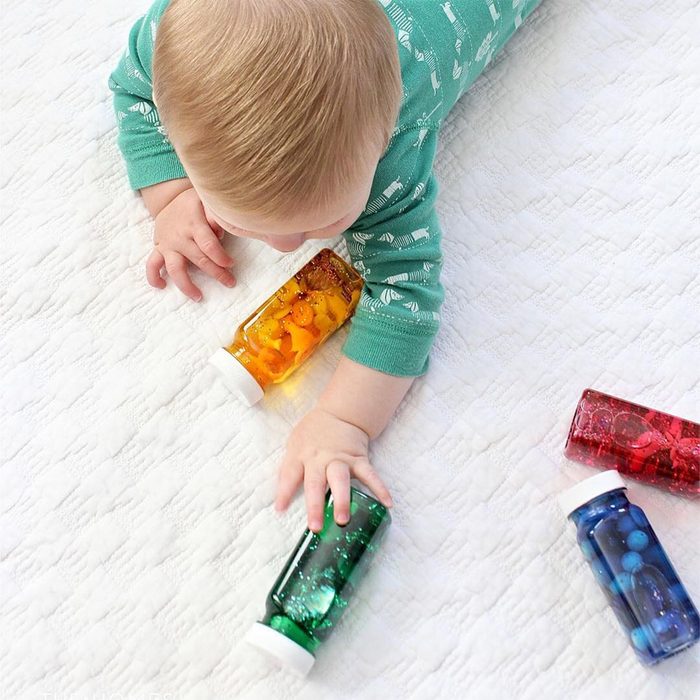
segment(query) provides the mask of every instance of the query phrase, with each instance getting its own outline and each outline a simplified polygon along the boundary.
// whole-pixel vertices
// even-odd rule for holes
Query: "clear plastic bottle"
[[[366,568],[391,520],[388,510],[377,500],[353,487],[351,491],[350,520],[345,526],[338,525],[333,518],[333,497],[329,494],[325,505],[323,530],[317,534],[307,529],[301,537],[267,596],[265,614],[262,620],[254,624],[247,636],[247,641],[266,652],[302,676],[308,673],[315,660],[315,652],[333,629],[344,611],[355,587]]]
[[[700,494],[700,425],[680,418],[586,388],[577,406],[565,448],[567,458],[595,467],[615,470],[648,483],[685,495],[696,496]]]
[[[700,619],[697,611],[643,511],[629,501],[624,491],[625,484],[617,471],[609,470],[582,481],[560,496],[561,507],[576,526],[578,543],[638,657],[646,665],[654,664],[687,648],[700,638]]]
[[[218,350],[209,361],[221,371],[227,385],[250,405],[260,400],[266,387],[283,381],[323,342],[351,316],[359,300],[363,282],[359,274],[347,263],[330,249],[323,249],[277,291],[255,310],[237,329],[231,344]]]

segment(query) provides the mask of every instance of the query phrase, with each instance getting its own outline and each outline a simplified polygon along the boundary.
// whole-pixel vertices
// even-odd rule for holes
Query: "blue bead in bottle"
[[[646,665],[654,664],[692,646],[700,637],[700,616],[642,509],[630,502],[625,493],[626,486],[617,471],[608,470],[579,483],[560,496],[561,507],[576,526],[578,543],[640,661]]]

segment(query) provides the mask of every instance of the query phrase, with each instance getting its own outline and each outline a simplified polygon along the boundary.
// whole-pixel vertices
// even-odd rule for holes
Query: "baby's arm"
[[[433,172],[433,161],[437,145],[437,127],[426,124],[404,130],[396,135],[379,164],[369,202],[362,216],[344,236],[352,259],[365,282],[359,304],[351,323],[350,333],[343,349],[344,354],[360,364],[397,376],[420,376],[427,370],[428,358],[439,327],[439,314],[444,294],[440,279],[442,265],[441,230],[435,207],[438,188]]]
[[[336,522],[344,523],[348,518],[351,475],[364,482],[386,506],[391,504],[389,492],[369,462],[369,441],[383,431],[416,376],[426,371],[428,354],[438,327],[438,313],[443,295],[439,279],[441,265],[440,230],[434,208],[436,185],[431,171],[438,131],[421,127],[399,133],[379,165],[367,210],[345,236],[353,261],[365,280],[361,300],[352,322],[343,357],[332,379],[315,406],[293,430],[279,473],[277,509],[284,510],[303,481],[310,529],[321,529],[326,484],[332,489]]]
[[[178,288],[194,301],[202,298],[201,292],[191,280],[188,266],[190,262],[226,286],[233,286],[235,281],[229,269],[233,262],[221,245],[219,238],[222,233],[218,226],[208,220],[200,200],[186,177],[186,173],[165,133],[153,101],[152,64],[155,32],[168,0],[157,0],[145,16],[136,22],[130,33],[127,49],[110,77],[109,86],[113,93],[118,126],[118,144],[126,163],[129,181],[134,190],[140,190],[147,208],[155,220],[154,247],[146,263],[147,279],[152,286],[159,288],[166,287],[160,271],[165,268]]]
[[[136,22],[130,31],[126,49],[115,69],[109,77],[109,87],[113,94],[113,103],[117,120],[118,134],[117,142],[125,162],[130,185],[136,191],[167,181],[186,178],[185,171],[166,135],[153,99],[152,67],[155,37],[160,19],[168,4],[168,0],[157,0],[143,17]]]
[[[343,357],[340,362],[331,380],[320,397],[317,405],[340,419],[352,424],[364,431],[370,439],[374,439],[384,430],[404,396],[414,381],[414,377],[399,377],[383,373]]]

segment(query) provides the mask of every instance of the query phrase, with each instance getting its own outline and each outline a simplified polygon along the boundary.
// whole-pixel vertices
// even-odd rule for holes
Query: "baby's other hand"
[[[147,261],[146,268],[147,279],[152,286],[161,289],[167,285],[161,274],[163,266],[178,288],[187,296],[195,301],[200,301],[203,297],[201,291],[192,281],[188,267],[190,262],[207,274],[228,287],[235,286],[235,280],[228,268],[233,265],[233,261],[222,246],[220,240],[224,232],[216,223],[207,219],[203,206],[196,192],[192,187],[182,192],[160,211],[155,219],[154,248]]]
[[[369,461],[368,453],[369,437],[363,430],[317,406],[305,415],[290,435],[287,445],[286,453],[280,466],[275,506],[278,511],[285,510],[302,482],[304,486],[308,527],[315,532],[322,530],[326,488],[330,486],[334,501],[334,516],[337,523],[343,525],[349,521],[350,481],[351,475],[364,483],[386,507],[392,507],[392,501],[389,492]]]

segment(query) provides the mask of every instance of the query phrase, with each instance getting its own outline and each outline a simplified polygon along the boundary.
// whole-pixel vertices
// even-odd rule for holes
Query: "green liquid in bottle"
[[[391,520],[388,510],[375,499],[352,487],[349,523],[342,527],[335,523],[333,516],[333,498],[330,494],[325,503],[323,530],[317,534],[306,529],[267,596],[265,614],[261,622],[256,624],[248,637],[249,641],[287,663],[303,675],[309,670],[314,661],[314,653],[335,626],[342,615],[354,590]]]

